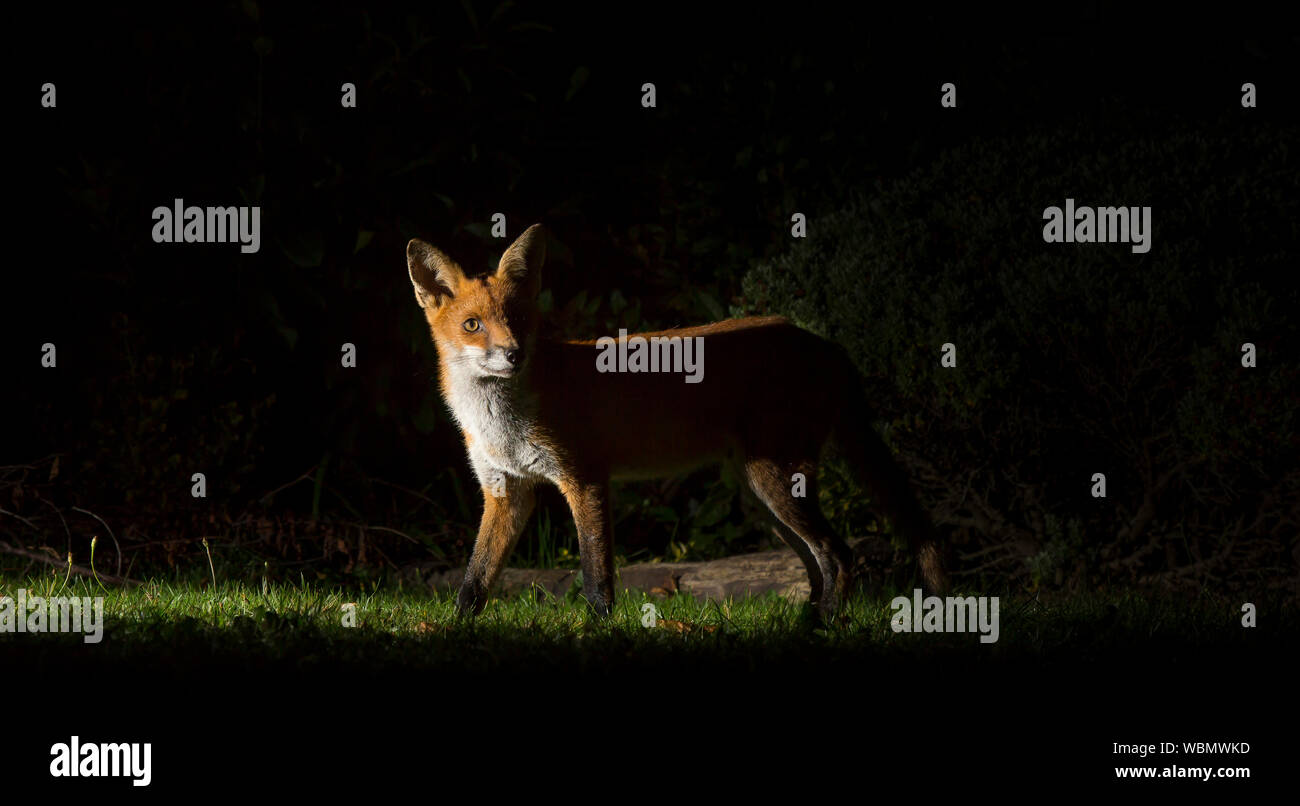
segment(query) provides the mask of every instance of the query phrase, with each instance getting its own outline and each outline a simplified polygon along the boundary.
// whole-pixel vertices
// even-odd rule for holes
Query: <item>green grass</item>
[[[214,589],[207,578],[151,582],[132,588],[103,588],[93,580],[65,582],[63,576],[46,574],[22,578],[0,577],[0,595],[14,596],[18,587],[40,596],[104,596],[105,639],[101,645],[84,645],[79,634],[0,634],[0,649],[41,664],[59,660],[163,664],[198,669],[210,664],[360,665],[374,669],[451,668],[472,672],[529,667],[613,669],[686,662],[745,667],[770,664],[944,660],[977,663],[1009,659],[1072,662],[1105,657],[1171,657],[1265,651],[1295,640],[1296,615],[1258,602],[1260,627],[1242,628],[1239,603],[1209,595],[1175,599],[1130,594],[1045,597],[1001,597],[999,641],[984,645],[971,633],[893,633],[891,595],[856,595],[833,623],[819,626],[806,605],[770,595],[717,603],[680,596],[664,599],[631,592],[619,594],[612,617],[602,620],[591,615],[576,590],[559,599],[539,590],[491,600],[477,620],[458,619],[452,595],[377,586],[364,593],[308,583],[220,582]],[[652,629],[641,624],[646,602],[658,608],[659,625]],[[355,604],[356,627],[344,626],[345,604]]]

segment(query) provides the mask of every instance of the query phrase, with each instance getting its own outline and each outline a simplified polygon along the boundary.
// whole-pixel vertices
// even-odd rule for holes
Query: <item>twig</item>
[[[68,540],[67,548],[70,554],[72,548],[72,539],[70,531],[65,520],[62,515],[60,510],[51,502],[45,498],[38,495],[39,500],[40,500],[55,511],[64,527]]]
[[[23,522],[36,532],[41,533],[40,529],[28,519],[0,507],[0,514],[8,515]]]
[[[362,523],[349,523],[345,525],[359,527],[364,530],[374,530],[393,533],[404,538],[417,545],[424,545],[420,541],[398,530],[387,527],[361,524]]]
[[[282,485],[259,497],[257,501],[265,502],[281,491],[303,480],[312,480],[312,471],[316,470],[316,465],[313,466],[296,478]]]
[[[0,540],[0,552],[11,554],[48,565],[63,567],[63,560],[53,559],[38,552],[30,551]],[[123,577],[118,577],[107,574],[100,579],[105,579],[112,583],[128,585],[137,585],[144,584],[139,581]],[[69,564],[72,573],[76,573],[80,576],[93,578],[95,576],[90,570],[74,564]]]
[[[1014,553],[1018,551],[1019,547],[1013,542],[1003,542],[985,548],[980,550],[961,554],[959,558],[963,561],[976,559],[982,556],[1002,550],[1006,550]]]
[[[1013,562],[1021,559],[1014,555],[1007,555],[987,562],[973,568],[952,572],[952,576],[965,576],[972,575],[1007,562]]]
[[[419,498],[426,502],[433,504],[436,508],[437,504],[427,496],[415,490],[378,478],[373,478],[372,481],[397,489]]]

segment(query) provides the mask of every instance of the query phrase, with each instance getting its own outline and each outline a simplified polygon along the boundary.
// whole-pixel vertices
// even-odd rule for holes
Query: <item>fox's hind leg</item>
[[[817,560],[809,548],[807,543],[792,530],[778,519],[775,524],[774,529],[778,535],[800,558],[805,568],[809,578],[811,591],[810,602],[816,604],[822,598],[823,584],[822,573]]]
[[[752,489],[777,518],[805,547],[800,553],[808,570],[812,592],[811,600],[824,619],[834,614],[852,590],[852,555],[847,545],[834,531],[821,512],[817,497],[816,461],[808,459],[781,462],[767,458],[749,457],[744,462],[745,473]],[[795,495],[793,476],[797,473],[803,474],[802,496]]]
[[[774,533],[799,557],[805,568],[809,579],[811,592],[810,600],[813,604],[820,600],[823,587],[822,573],[817,560],[806,542],[776,516],[765,496],[754,482],[743,462],[733,462],[736,477],[743,477],[747,479],[751,489],[766,510]]]

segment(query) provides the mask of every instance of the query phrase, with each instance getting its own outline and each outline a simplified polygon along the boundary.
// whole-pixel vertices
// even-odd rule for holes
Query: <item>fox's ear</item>
[[[407,246],[408,271],[418,303],[425,308],[435,308],[442,300],[454,296],[454,291],[464,278],[463,272],[457,264],[442,252],[429,244],[417,239],[412,239]]]
[[[545,259],[545,231],[541,224],[534,224],[524,231],[506,251],[501,258],[497,272],[499,278],[508,279],[524,288],[530,295],[535,296],[540,289],[541,269]]]

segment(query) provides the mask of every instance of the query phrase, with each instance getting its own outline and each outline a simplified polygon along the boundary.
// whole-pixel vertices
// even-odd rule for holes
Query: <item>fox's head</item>
[[[527,228],[504,253],[495,272],[483,276],[467,277],[459,265],[433,246],[419,240],[411,240],[407,247],[408,269],[417,301],[423,309],[444,367],[453,372],[465,372],[480,378],[509,378],[523,371],[533,349],[538,325],[537,298],[540,287],[541,267],[545,257],[544,231],[539,223]]]

